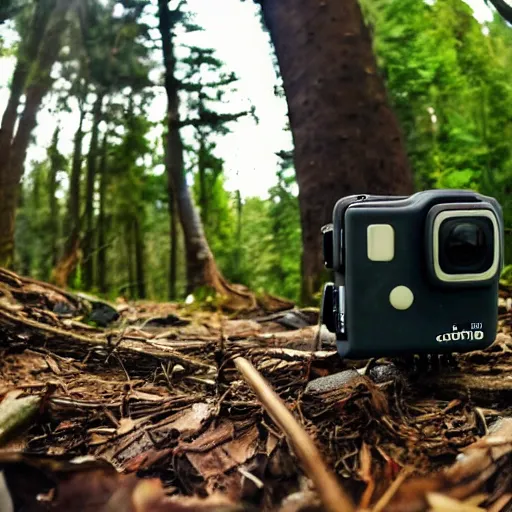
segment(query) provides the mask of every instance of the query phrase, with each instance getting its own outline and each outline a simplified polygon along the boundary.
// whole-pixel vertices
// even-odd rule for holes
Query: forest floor
[[[312,484],[324,464],[338,476],[334,491],[348,499],[336,509],[384,511],[512,511],[512,288],[500,290],[500,334],[488,350],[455,356],[451,361],[403,361],[399,360],[341,361],[329,336],[323,334],[317,347],[317,311],[294,309],[278,312],[258,311],[241,317],[175,304],[117,302],[115,310],[84,296],[76,295],[0,270],[0,469],[4,470],[0,493],[0,510],[44,511],[221,511],[250,510],[308,511],[330,509],[318,487]],[[236,360],[249,361],[261,373],[318,448],[322,457],[316,459],[284,432],[279,417],[268,414]]]

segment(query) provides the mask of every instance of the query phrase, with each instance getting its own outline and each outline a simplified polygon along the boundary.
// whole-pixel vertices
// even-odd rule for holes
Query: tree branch
[[[314,483],[326,510],[333,512],[351,512],[356,509],[349,496],[340,486],[336,478],[325,464],[318,450],[304,429],[299,424],[275,392],[249,361],[241,357],[237,357],[234,361],[237,369],[253,390],[263,406],[284,432],[291,443],[296,454],[301,461],[308,476]]]

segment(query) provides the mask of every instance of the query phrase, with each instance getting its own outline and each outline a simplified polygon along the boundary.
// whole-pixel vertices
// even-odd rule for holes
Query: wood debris
[[[314,470],[332,472],[334,485],[357,510],[380,511],[508,510],[512,502],[512,310],[506,306],[512,294],[505,286],[500,291],[500,335],[488,350],[454,356],[453,361],[341,361],[328,339],[320,340],[322,351],[313,351],[317,342],[317,311],[292,309],[279,313],[264,310],[237,318],[172,304],[141,303],[109,305],[0,270],[0,465],[6,485],[0,485],[0,504],[9,499],[17,510],[126,510],[141,511],[202,510],[323,510],[327,502]],[[245,361],[267,381],[276,398],[292,414],[286,427],[261,394],[256,394],[239,361]],[[318,460],[305,458],[289,430],[303,432],[318,452]],[[108,313],[110,320],[100,328],[98,307]]]

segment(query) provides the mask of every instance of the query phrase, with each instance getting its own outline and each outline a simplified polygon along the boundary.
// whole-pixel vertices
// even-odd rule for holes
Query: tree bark
[[[76,268],[79,259],[80,237],[80,183],[82,163],[83,124],[85,117],[85,105],[81,102],[79,125],[74,138],[74,145],[68,202],[67,215],[65,226],[66,241],[64,245],[64,250],[62,256],[52,271],[51,281],[60,287],[65,288],[69,281],[70,276]]]
[[[169,287],[170,299],[174,301],[177,297],[176,280],[177,282],[177,260],[178,238],[178,214],[176,208],[173,192],[171,191],[169,198],[170,204],[169,208],[171,229],[170,230],[171,245],[170,250],[170,262]]]
[[[131,221],[127,220],[125,226],[125,241],[127,262],[128,272],[128,294],[130,298],[134,298],[134,291],[133,291],[135,280],[135,274],[133,262],[133,242],[132,238],[133,233],[131,227]]]
[[[205,237],[202,224],[196,208],[193,203],[184,175],[183,154],[183,144],[180,133],[179,98],[179,83],[175,76],[176,62],[174,55],[173,39],[171,19],[167,0],[159,0],[159,29],[162,37],[163,59],[165,70],[165,87],[168,101],[166,142],[167,148],[167,170],[176,202],[176,207],[184,233],[186,258],[187,278],[187,293],[192,293],[199,288],[205,287],[213,289],[220,295],[225,297],[225,307],[234,308],[250,308],[255,306],[256,302],[253,295],[245,292],[238,291],[227,283],[219,271]]]
[[[19,197],[19,187],[24,168],[24,163],[31,135],[36,125],[36,118],[43,99],[50,89],[52,84],[51,71],[60,50],[60,43],[62,35],[67,25],[66,16],[71,4],[70,0],[58,0],[52,13],[43,36],[39,44],[34,43],[34,47],[38,46],[37,58],[28,71],[20,70],[17,79],[16,89],[12,89],[11,97],[4,116],[6,131],[4,138],[0,143],[0,197],[0,266],[8,267],[12,266],[14,258],[14,236],[15,218]],[[25,86],[26,101],[24,109],[19,121],[15,137],[11,141],[16,117],[16,112],[22,92]],[[27,86],[28,72],[31,76],[31,81]]]
[[[68,222],[66,231],[66,235],[70,237],[74,231],[79,232],[80,222],[80,183],[82,167],[82,148],[84,132],[83,131],[83,124],[86,115],[85,106],[85,100],[80,105],[80,115],[78,127],[74,137],[74,144],[72,162],[72,166],[70,178],[70,184],[68,202]]]
[[[199,216],[193,203],[185,180],[183,160],[183,144],[180,133],[179,99],[178,94],[179,84],[175,76],[176,61],[174,55],[170,16],[167,0],[159,0],[159,26],[162,38],[164,64],[165,68],[165,87],[168,101],[167,122],[167,140],[168,170],[176,202],[176,206],[184,232],[186,255],[187,277],[187,293],[192,293],[195,289],[206,285],[207,268],[216,266],[205,238]]]
[[[137,287],[137,293],[138,299],[142,299],[146,298],[145,272],[144,269],[144,238],[138,218],[135,216],[132,223],[133,229],[135,252],[135,264]]]
[[[0,169],[9,161],[12,139],[13,134],[18,115],[17,113],[31,67],[33,63],[37,58],[37,54],[52,11],[55,5],[55,0],[42,0],[36,3],[35,9],[27,39],[21,39],[17,61],[12,78],[9,99],[2,117],[0,136]]]
[[[201,218],[203,225],[207,222],[208,216],[208,200],[206,180],[206,166],[205,157],[206,149],[205,145],[204,136],[200,133],[198,137],[199,139],[198,162],[199,186],[200,190],[199,197],[199,203]]]
[[[312,0],[261,0],[263,15],[275,48],[289,109],[289,116],[295,148],[294,157],[299,193],[303,247],[302,267],[303,271],[302,300],[310,303],[314,293],[320,290],[323,271],[320,227],[331,221],[334,203],[343,196],[362,193],[387,194],[408,194],[413,192],[413,180],[408,164],[397,120],[389,106],[383,81],[378,73],[369,33],[356,0],[316,2]]]
[[[164,159],[166,168],[167,182],[168,208],[170,227],[170,247],[169,270],[168,295],[170,300],[175,300],[177,297],[176,285],[177,271],[177,255],[178,233],[178,215],[176,207],[176,203],[170,169],[170,163],[167,148],[167,137],[164,136],[163,144],[164,150]]]
[[[99,125],[102,116],[103,96],[99,91],[93,109],[93,120],[90,145],[87,160],[87,173],[86,186],[85,209],[85,230],[83,240],[83,285],[86,290],[90,290],[94,283],[94,260],[93,256],[94,248],[94,195],[96,178],[98,151]]]
[[[100,196],[99,200],[98,231],[97,271],[98,290],[104,295],[108,291],[106,275],[106,257],[107,253],[106,236],[106,216],[105,212],[106,200],[108,163],[107,158],[108,136],[105,132],[102,145],[101,158],[99,170],[100,176],[100,188],[99,192]]]
[[[50,167],[48,179],[48,196],[50,215],[49,221],[50,237],[50,256],[49,260],[53,269],[57,262],[59,230],[59,225],[58,204],[56,195],[57,189],[57,174],[60,169],[63,160],[58,151],[58,140],[60,129],[61,128],[57,127],[53,136],[52,144],[49,151],[50,161]]]
[[[239,189],[235,193],[236,208],[237,216],[236,242],[235,255],[235,273],[240,279],[242,270],[242,257],[243,253],[242,238],[242,226],[243,208],[243,204],[241,194]]]

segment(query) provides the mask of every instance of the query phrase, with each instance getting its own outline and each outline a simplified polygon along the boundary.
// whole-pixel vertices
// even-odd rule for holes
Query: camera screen
[[[485,272],[492,266],[494,258],[494,237],[492,221],[486,217],[453,217],[442,221],[439,230],[439,263],[442,270],[447,274],[479,274]]]

